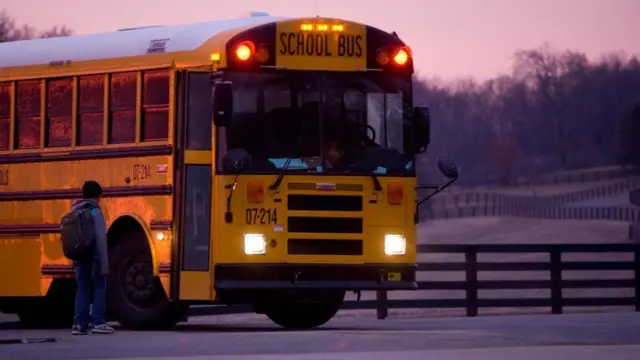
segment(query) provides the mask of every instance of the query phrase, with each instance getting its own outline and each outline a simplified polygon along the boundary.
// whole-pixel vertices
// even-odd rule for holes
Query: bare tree
[[[42,38],[47,38],[60,37],[69,36],[73,35],[73,31],[69,28],[65,26],[54,26],[54,27],[48,30],[41,33],[40,36]]]
[[[634,108],[622,118],[619,125],[618,144],[618,159],[623,166],[631,165],[640,166],[640,141],[637,140],[640,139],[640,102],[634,106]]]
[[[37,38],[50,38],[55,37],[68,36],[73,34],[72,30],[65,26],[55,26],[48,30],[40,32],[32,26],[27,24],[19,25],[16,23],[15,19],[8,14],[6,10],[2,10],[0,13],[0,42],[4,42],[26,40]]]
[[[529,177],[554,171],[619,164],[622,150],[636,145],[640,136],[640,120],[630,121],[640,115],[629,115],[628,109],[640,103],[640,62],[638,58],[619,53],[609,54],[591,63],[583,53],[572,51],[555,51],[546,45],[535,49],[517,51],[514,57],[513,70],[511,76],[503,76],[481,83],[466,81],[447,83],[441,81],[419,80],[414,83],[414,98],[417,103],[430,106],[432,115],[432,140],[428,153],[421,156],[420,163],[433,163],[437,154],[446,154],[454,158],[465,172],[459,184],[506,183],[517,177]],[[424,167],[419,167],[419,175],[427,180],[431,178]],[[625,123],[618,124],[618,119],[624,119]]]

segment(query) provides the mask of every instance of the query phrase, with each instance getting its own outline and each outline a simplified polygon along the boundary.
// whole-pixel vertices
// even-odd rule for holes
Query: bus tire
[[[316,294],[318,297],[303,299],[295,296],[289,300],[283,300],[273,303],[265,305],[264,311],[269,319],[283,328],[299,330],[315,328],[323,325],[332,319],[340,309],[343,303],[346,291],[332,291],[324,294]]]
[[[172,302],[167,296],[159,278],[153,275],[153,264],[146,237],[142,231],[125,233],[109,250],[109,272],[107,288],[107,302],[109,311],[120,324],[124,328],[135,330],[165,330],[175,326],[186,314],[189,307],[185,304]]]

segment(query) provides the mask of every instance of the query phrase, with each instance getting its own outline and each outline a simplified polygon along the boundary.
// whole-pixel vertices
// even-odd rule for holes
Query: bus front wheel
[[[342,306],[346,291],[332,291],[328,292],[311,294],[300,294],[264,305],[264,311],[268,318],[275,323],[280,326],[287,329],[309,329],[322,326],[333,318]]]
[[[186,314],[188,310],[188,305],[170,301],[166,294],[158,277],[153,275],[153,267],[151,255],[146,240],[146,236],[141,232],[132,232],[127,234],[110,249],[109,256],[109,273],[107,290],[109,310],[122,327],[136,330],[151,329],[160,330],[169,329],[179,322]]]

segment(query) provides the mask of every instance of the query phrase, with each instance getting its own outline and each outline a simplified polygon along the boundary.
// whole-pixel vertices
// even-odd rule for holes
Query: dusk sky
[[[39,29],[47,28],[57,24],[66,25],[79,34],[110,31],[122,28],[150,25],[168,25],[237,17],[249,11],[265,11],[277,16],[315,16],[317,7],[320,16],[338,17],[366,23],[390,31],[395,31],[413,48],[419,75],[436,76],[444,79],[471,76],[481,79],[510,71],[511,58],[515,50],[537,47],[546,42],[556,49],[572,49],[586,52],[590,59],[596,59],[604,52],[619,51],[640,55],[640,0],[350,0],[183,0],[179,1],[143,0],[1,0],[0,8],[8,11],[20,24],[27,23]]]

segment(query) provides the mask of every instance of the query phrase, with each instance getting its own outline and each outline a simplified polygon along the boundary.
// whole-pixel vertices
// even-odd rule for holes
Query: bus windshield
[[[246,173],[264,173],[286,171],[302,173],[353,174],[368,174],[402,176],[410,176],[414,174],[409,115],[411,107],[411,78],[378,73],[330,73],[308,72],[274,73],[225,73],[225,79],[234,82],[234,117],[230,127],[217,130],[217,156],[219,160],[228,150],[242,148],[252,155],[252,164]]]

